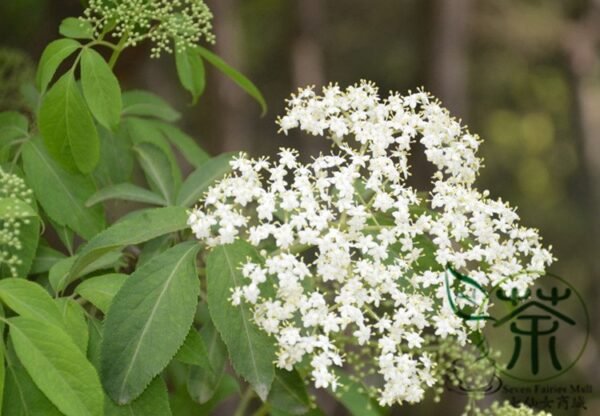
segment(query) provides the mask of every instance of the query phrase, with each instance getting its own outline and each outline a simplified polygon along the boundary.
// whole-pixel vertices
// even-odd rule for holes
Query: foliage
[[[192,240],[188,210],[236,165],[232,153],[212,157],[176,125],[181,114],[160,97],[148,91],[123,91],[113,69],[124,51],[146,40],[152,43],[151,55],[172,54],[178,79],[195,104],[207,88],[204,65],[208,62],[258,102],[264,114],[267,108],[263,96],[251,81],[198,42],[212,43],[211,12],[202,0],[108,2],[92,0],[81,18],[66,18],[58,28],[62,37],[46,45],[35,72],[35,86],[28,86],[27,111],[0,113],[0,298],[2,304],[0,356],[0,392],[4,393],[2,412],[7,415],[34,414],[54,415],[207,414],[228,398],[239,395],[238,415],[257,405],[259,413],[286,414],[321,414],[308,390],[309,367],[305,362],[284,370],[275,366],[277,351],[273,338],[258,326],[249,305],[231,306],[231,293],[242,290],[242,265],[250,259],[258,265],[264,261],[264,250],[277,251],[273,245],[258,250],[243,240],[211,249]],[[381,414],[358,377],[341,368],[337,374],[341,388],[330,393],[354,415]],[[111,224],[113,201],[130,201],[127,212]],[[185,160],[192,173],[185,176],[178,161]]]

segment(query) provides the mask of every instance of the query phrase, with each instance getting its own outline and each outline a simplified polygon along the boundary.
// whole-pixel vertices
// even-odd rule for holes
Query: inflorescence
[[[125,39],[125,46],[134,46],[146,39],[150,39],[153,43],[151,57],[159,57],[162,52],[172,53],[174,47],[183,50],[196,44],[203,38],[209,43],[213,43],[215,39],[212,29],[212,13],[203,0],[89,0],[89,7],[85,10],[83,19],[89,21],[94,26],[97,37],[107,31],[112,31],[112,36],[118,39]]]
[[[288,101],[287,113],[277,121],[284,133],[294,129],[329,139],[334,149],[306,164],[300,163],[296,150],[282,149],[276,160],[249,158],[243,154],[231,162],[233,173],[211,187],[189,217],[189,224],[198,239],[211,247],[244,239],[260,249],[265,262],[247,262],[241,269],[246,282],[231,293],[234,306],[244,302],[252,306],[257,325],[277,340],[277,366],[289,370],[298,365],[308,365],[315,387],[337,388],[336,370],[358,354],[367,368],[364,374],[379,376],[376,391],[380,405],[421,402],[426,391],[440,384],[431,343],[451,339],[458,345],[466,345],[469,335],[482,324],[463,320],[455,314],[447,298],[445,269],[450,265],[487,289],[499,284],[504,290],[525,290],[553,260],[551,253],[543,246],[536,230],[519,225],[519,215],[503,201],[491,199],[488,191],[479,192],[473,185],[482,162],[476,154],[481,141],[465,129],[433,97],[421,91],[403,96],[395,93],[382,100],[374,84],[364,81],[343,91],[338,85],[328,85],[319,96],[311,87],[301,90]],[[409,157],[414,145],[420,144],[434,168],[430,193],[420,193],[406,183],[410,173]],[[482,302],[482,314],[488,306]]]
[[[522,404],[515,406],[511,405],[508,401],[502,403],[496,402],[492,403],[491,408],[483,410],[479,409],[474,409],[474,415],[477,416],[552,416],[549,412],[541,411],[537,411],[526,406]]]
[[[24,218],[20,213],[15,211],[13,216],[9,214],[11,209],[9,206],[7,211],[0,221],[0,265],[7,267],[11,277],[17,277],[17,267],[21,265],[22,261],[17,253],[23,248],[21,240],[21,226],[29,223],[30,219]],[[33,203],[32,192],[21,178],[13,174],[7,173],[0,169],[0,198],[17,198],[30,205]]]

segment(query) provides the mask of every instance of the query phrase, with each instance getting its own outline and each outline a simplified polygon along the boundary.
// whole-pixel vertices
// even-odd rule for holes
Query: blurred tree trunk
[[[600,120],[598,116],[600,112],[600,61],[598,53],[598,48],[600,44],[600,1],[595,1],[586,14],[576,23],[567,28],[567,32],[563,38],[563,46],[568,58],[573,79],[578,121],[581,140],[581,154],[585,170],[587,174],[587,183],[589,191],[586,198],[589,205],[590,233],[590,241],[586,242],[596,249],[600,246]],[[597,256],[593,256],[589,259],[592,276],[598,276],[600,272],[600,262]],[[588,299],[596,299],[600,294],[600,286],[597,281],[590,283]],[[600,381],[600,375],[591,366],[587,376],[595,378],[595,382]],[[600,322],[592,322],[595,334],[600,328]],[[598,314],[598,306],[589,305],[594,308],[591,315]]]
[[[298,34],[294,40],[292,48],[292,66],[294,87],[302,87],[308,85],[322,86],[324,84],[323,53],[321,42],[321,36],[323,29],[323,20],[324,16],[323,3],[321,0],[296,0],[298,32]]]
[[[320,0],[296,0],[297,34],[292,44],[292,79],[294,88],[315,85],[318,89],[325,84],[324,63],[324,52],[322,46],[322,37],[324,21],[324,2]],[[302,137],[300,144],[300,152],[309,155],[315,155],[323,148],[320,141],[312,137]]]
[[[247,150],[252,146],[248,142],[251,138],[246,127],[248,123],[246,116],[247,112],[244,108],[248,103],[243,91],[228,78],[219,73],[214,77],[218,96],[216,114],[218,118],[218,146],[220,151]],[[242,48],[240,32],[241,28],[239,12],[239,0],[211,0],[209,5],[214,15],[214,30],[217,41],[214,48],[217,54],[233,67],[243,72],[244,61],[240,52]]]
[[[600,40],[600,10],[594,7],[577,23],[570,26],[564,39],[564,45],[569,61],[571,72],[574,79],[574,85],[575,97],[577,101],[580,130],[582,134],[582,152],[585,165],[591,180],[592,191],[596,196],[596,201],[600,208],[600,120],[597,116],[600,112],[600,83],[597,78],[600,73],[600,61],[598,57],[597,47]]]
[[[468,106],[467,81],[468,77],[469,21],[471,5],[471,0],[435,0],[433,6],[433,29],[431,50],[430,85],[432,93],[442,100],[445,107],[449,109],[453,115],[463,118],[467,118]]]

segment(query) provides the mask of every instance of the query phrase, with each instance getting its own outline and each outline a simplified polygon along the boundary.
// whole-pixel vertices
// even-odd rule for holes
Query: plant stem
[[[99,45],[107,47],[113,50],[115,50],[117,49],[117,45],[115,45],[109,42],[101,40],[97,40],[90,43],[89,46],[95,45]]]
[[[269,256],[275,256],[280,254],[284,252],[287,252],[293,254],[298,254],[303,252],[307,250],[312,247],[314,247],[312,245],[298,244],[294,244],[285,250],[282,249],[278,249],[269,254],[271,255]]]
[[[234,414],[234,416],[244,416],[247,408],[254,395],[254,392],[251,387],[248,387],[244,393],[241,398],[241,400]]]
[[[379,322],[380,320],[379,316],[372,310],[369,306],[365,305],[366,310],[369,315],[374,319]]]
[[[253,415],[254,416],[263,416],[267,415],[270,409],[270,405],[266,402],[264,402],[261,406]]]
[[[20,143],[18,148],[16,151],[11,163],[11,172],[12,172],[14,167],[15,167],[18,160],[20,156],[24,145],[26,141],[26,140]]]
[[[113,69],[121,53],[125,48],[126,43],[128,38],[125,34],[119,41],[119,42],[114,49],[114,50],[109,60],[108,64],[111,69]]]

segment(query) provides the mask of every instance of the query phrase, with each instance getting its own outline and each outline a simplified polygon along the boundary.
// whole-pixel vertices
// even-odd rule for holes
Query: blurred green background
[[[179,87],[171,56],[152,61],[145,45],[127,52],[115,68],[125,89],[146,88],[160,94],[184,113],[183,127],[213,153],[229,150],[246,150],[252,154],[273,153],[279,146],[296,147],[311,155],[323,148],[315,138],[278,136],[274,119],[283,112],[284,101],[295,88],[309,84],[322,85],[332,81],[346,86],[363,78],[376,81],[384,95],[389,89],[402,92],[422,86],[439,97],[447,107],[484,140],[481,150],[486,162],[478,185],[516,206],[524,224],[538,227],[558,259],[551,271],[569,280],[585,297],[592,322],[592,337],[579,364],[557,383],[572,381],[589,383],[600,391],[599,329],[600,273],[600,122],[600,2],[596,0],[272,0],[207,0],[215,15],[216,52],[251,78],[263,92],[270,107],[268,115],[260,119],[258,106],[227,80],[211,71],[207,90],[197,106],[190,106],[187,94]],[[21,107],[19,84],[32,78],[35,63],[45,45],[58,36],[57,27],[63,17],[80,15],[83,3],[76,0],[1,0],[0,5],[0,111]],[[416,181],[426,187],[429,170],[416,158],[414,172]],[[587,415],[600,415],[600,397],[588,394]],[[421,411],[404,408],[402,414],[417,414]],[[463,398],[448,399],[455,406]]]

